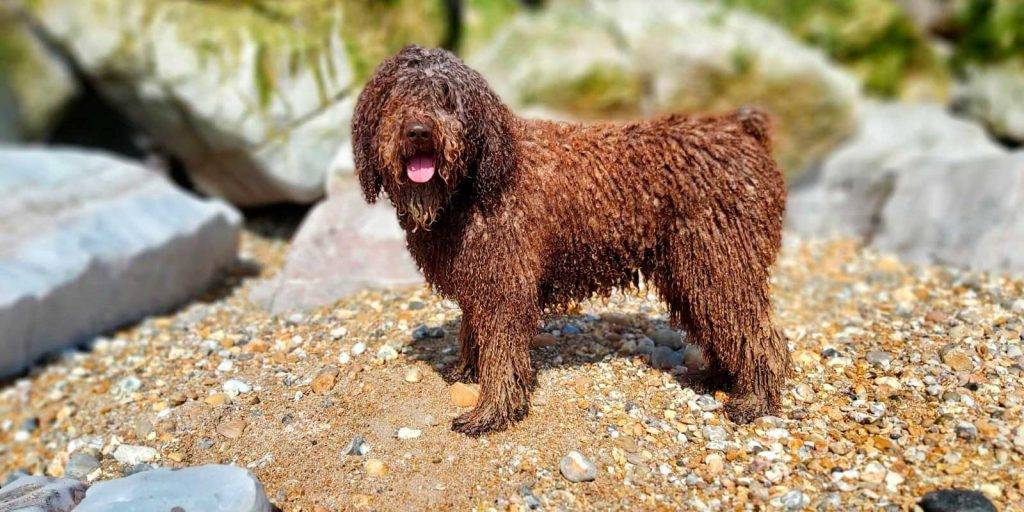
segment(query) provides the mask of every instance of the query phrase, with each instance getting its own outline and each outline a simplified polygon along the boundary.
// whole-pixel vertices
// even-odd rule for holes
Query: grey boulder
[[[0,491],[0,512],[70,512],[85,496],[88,485],[79,481],[40,476],[24,476],[5,486]]]
[[[118,479],[101,482],[93,485],[74,512],[143,512],[181,510],[187,511],[250,512],[270,512],[272,508],[259,481],[248,471],[240,467],[221,465],[207,465],[180,469],[154,469]]]
[[[1024,272],[1024,212],[1018,207],[1024,199],[1024,152],[1011,153],[992,141],[980,126],[953,117],[938,106],[924,105],[872,104],[863,113],[864,121],[858,134],[826,160],[811,179],[792,190],[787,211],[787,225],[798,233],[813,236],[844,235],[861,239],[864,243],[918,262],[931,262],[984,270]]]
[[[22,371],[38,357],[139,318],[174,307],[206,289],[235,260],[240,217],[233,208],[217,200],[201,200],[177,189],[160,175],[148,171],[135,163],[98,153],[66,149],[0,148],[0,219],[0,377]]]

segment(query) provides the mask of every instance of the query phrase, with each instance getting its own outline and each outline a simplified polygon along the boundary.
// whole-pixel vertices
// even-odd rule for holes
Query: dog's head
[[[412,45],[381,63],[359,96],[352,123],[354,155],[357,172],[366,200],[373,203],[383,189],[394,205],[403,223],[426,229],[438,219],[457,193],[470,193],[485,206],[496,200],[497,193],[511,177],[516,165],[512,131],[514,118],[481,76],[449,52],[439,49],[431,50]]]

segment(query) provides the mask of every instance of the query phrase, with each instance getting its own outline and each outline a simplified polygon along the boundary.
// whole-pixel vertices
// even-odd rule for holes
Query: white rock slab
[[[0,489],[0,512],[70,512],[85,496],[88,485],[81,481],[40,476],[25,476]]]
[[[182,510],[188,512],[210,511],[225,512],[270,512],[272,508],[259,481],[248,471],[240,467],[221,465],[208,465],[181,469],[156,469],[139,473],[123,478],[97,483],[91,487],[75,512],[144,512]]]
[[[17,148],[0,145],[0,222],[0,378],[21,371],[41,356],[142,317],[174,307],[206,289],[236,257],[240,216],[233,208],[217,200],[200,200],[180,190],[163,178],[131,162],[99,153],[65,149]]]

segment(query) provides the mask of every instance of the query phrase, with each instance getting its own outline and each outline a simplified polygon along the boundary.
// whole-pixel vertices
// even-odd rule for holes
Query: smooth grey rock
[[[555,2],[540,12],[523,12],[500,29],[492,42],[471,53],[466,60],[483,74],[498,94],[515,108],[531,116],[592,119],[641,117],[663,112],[719,111],[756,103],[777,114],[776,152],[788,176],[794,176],[854,131],[859,89],[855,80],[833,64],[821,52],[801,44],[773,23],[747,12],[697,0],[622,0],[613,2]]]
[[[352,172],[349,126],[358,88],[372,65],[410,41],[436,47],[444,34],[444,13],[439,1],[368,3],[358,2],[293,0],[286,2],[171,2],[128,0],[42,0],[24,3],[28,15],[44,34],[66,52],[109,102],[181,160],[198,189],[241,205],[258,205],[284,201],[310,203],[324,195],[326,175],[330,167]]]
[[[177,507],[187,512],[211,511],[226,512],[270,512],[272,508],[260,483],[251,472],[239,467],[222,465],[207,465],[180,469],[156,469],[134,474],[124,478],[96,483],[88,491],[74,512],[144,512],[173,510]]]
[[[917,505],[925,512],[996,512],[997,508],[981,493],[976,491],[959,489],[944,489],[927,493]]]
[[[787,225],[798,233],[814,236],[843,235],[861,238],[865,243],[916,262],[928,262],[993,271],[1024,272],[1024,210],[1018,207],[1024,200],[1024,152],[1010,153],[991,141],[980,126],[951,117],[938,106],[885,104],[871,106],[864,114],[865,122],[857,136],[825,161],[816,179],[793,191],[787,206]]]
[[[65,476],[79,480],[87,480],[89,475],[101,467],[101,464],[97,457],[89,453],[83,452],[78,452],[71,456],[65,468]]]
[[[86,494],[87,484],[75,480],[38,476],[24,476],[0,489],[0,512],[69,512],[76,507]]]
[[[328,199],[315,207],[303,222],[294,238],[283,268],[277,276],[261,283],[253,289],[251,298],[273,313],[310,309],[329,304],[363,289],[409,286],[420,284],[423,280],[406,248],[404,231],[399,227],[393,208],[384,199],[373,205],[365,204],[358,187],[354,183],[350,186],[334,188]]]
[[[65,149],[0,147],[0,217],[0,378],[21,371],[43,354],[60,349],[142,317],[174,307],[206,289],[222,271],[235,261],[240,217],[232,207],[215,200],[201,200],[181,191],[162,177],[128,161],[93,152]]]
[[[648,335],[654,342],[658,346],[664,346],[674,350],[678,350],[684,348],[684,345],[681,334],[676,330],[667,328],[662,328],[648,333]]]
[[[683,364],[683,352],[674,350],[666,346],[657,346],[651,354],[650,361],[652,366],[658,369],[669,370]]]

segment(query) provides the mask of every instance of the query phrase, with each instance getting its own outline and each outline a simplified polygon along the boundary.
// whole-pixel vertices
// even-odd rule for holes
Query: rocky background
[[[1024,497],[1022,314],[1024,305],[1024,3],[1015,0],[9,0],[0,4],[0,291],[0,474],[1,510],[108,510],[126,500],[137,510],[269,510],[589,508],[1015,510]],[[458,309],[425,290],[389,207],[364,205],[354,183],[348,122],[360,87],[378,61],[408,43],[450,48],[483,73],[500,95],[522,115],[576,120],[629,119],[669,112],[715,112],[755,103],[776,116],[776,154],[790,182],[786,240],[775,283],[778,310],[798,366],[782,415],[744,428],[726,423],[716,411],[725,397],[686,388],[685,374],[701,371],[700,352],[665,324],[665,311],[643,290],[628,291],[547,320],[535,341],[540,380],[532,416],[519,427],[480,441],[447,433],[449,418],[476,400],[473,386],[449,386],[438,372],[457,350]]]

